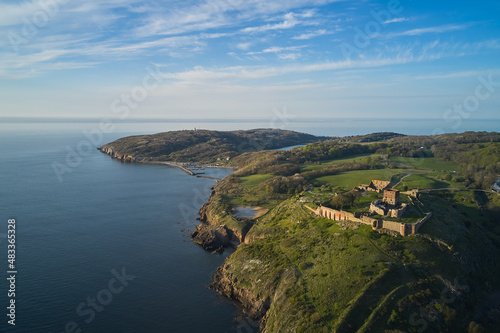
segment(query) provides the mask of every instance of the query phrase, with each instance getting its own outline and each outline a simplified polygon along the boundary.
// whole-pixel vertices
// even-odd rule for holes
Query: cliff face
[[[242,246],[219,267],[213,277],[211,287],[223,296],[241,303],[247,316],[260,323],[259,332],[327,332],[326,328],[320,320],[309,320],[315,313],[306,299],[301,296],[305,290],[304,282],[296,268],[286,262],[284,257],[277,248],[269,248],[268,256],[257,255],[246,246]]]
[[[199,219],[202,223],[196,229],[191,236],[194,242],[203,246],[206,250],[220,252],[224,250],[222,248],[233,245],[237,245],[245,241],[245,236],[251,226],[251,221],[245,220],[237,219],[228,212],[230,208],[225,205],[222,198],[223,192],[224,180],[212,189],[210,200],[202,206],[199,212]]]
[[[128,163],[136,162],[137,160],[133,156],[129,155],[125,155],[119,154],[116,152],[110,147],[103,147],[99,148],[100,151],[110,156],[115,159],[119,160],[123,162]]]
[[[262,297],[262,295],[256,295],[251,288],[244,287],[238,284],[238,278],[230,271],[230,265],[226,259],[223,265],[218,268],[213,277],[213,281],[210,287],[216,290],[220,294],[230,299],[239,301],[242,305],[249,316],[260,321],[265,315],[269,309],[271,303],[270,301],[270,297]]]
[[[218,253],[223,252],[224,248],[230,245],[232,236],[229,230],[224,226],[215,227],[202,224],[197,226],[195,231],[191,235],[194,242],[202,246],[204,249]]]

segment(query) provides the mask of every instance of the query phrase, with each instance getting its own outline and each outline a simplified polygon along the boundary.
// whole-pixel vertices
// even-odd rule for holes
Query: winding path
[[[392,188],[394,188],[398,185],[407,177],[413,174],[411,173],[409,173],[407,174],[400,179],[397,183],[392,186]]]

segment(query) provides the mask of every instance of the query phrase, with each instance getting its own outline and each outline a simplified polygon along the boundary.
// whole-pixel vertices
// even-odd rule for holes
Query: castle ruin
[[[320,205],[318,208],[314,209],[306,205],[304,206],[316,214],[323,217],[336,221],[351,221],[369,225],[375,230],[385,229],[393,231],[405,236],[417,233],[420,226],[432,216],[432,213],[426,213],[424,217],[415,223],[407,223],[383,220],[383,217],[387,217],[401,219],[409,205],[400,201],[400,191],[391,188],[390,181],[372,180],[369,185],[359,185],[356,189],[364,191],[371,191],[379,193],[383,192],[383,199],[372,201],[370,205],[369,212],[362,212],[352,213],[345,211],[341,211]],[[418,198],[419,194],[418,188],[403,193],[413,197]],[[368,214],[375,215],[381,216],[377,218],[369,217]]]
[[[379,200],[373,201],[370,206],[370,213],[377,214],[383,216],[391,217],[396,218],[401,218],[407,208],[407,204],[400,202],[400,191],[393,189],[385,189],[384,192],[383,199]]]
[[[371,181],[369,185],[361,185],[357,187],[358,190],[369,191],[373,191],[379,193],[390,187],[390,181],[372,180]]]
[[[314,209],[306,205],[303,206],[319,216],[336,221],[350,221],[372,226],[371,227],[375,230],[383,229],[392,231],[404,236],[416,234],[421,226],[432,216],[432,213],[428,213],[420,220],[414,223],[406,223],[383,220],[376,219],[366,216],[364,216],[358,213],[354,214],[349,212],[336,210],[328,207],[320,206],[318,208]]]

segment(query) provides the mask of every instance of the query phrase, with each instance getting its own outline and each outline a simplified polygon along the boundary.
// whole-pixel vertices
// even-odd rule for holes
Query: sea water
[[[192,242],[189,235],[198,223],[196,217],[201,204],[209,198],[210,187],[216,184],[216,180],[192,177],[175,168],[157,165],[123,164],[94,149],[80,159],[72,161],[71,172],[65,172],[60,180],[52,167],[54,162],[66,165],[66,158],[86,137],[75,129],[57,127],[49,132],[36,127],[17,126],[4,129],[0,135],[0,275],[1,332],[57,333],[64,332],[193,332],[236,332],[235,306],[207,288],[212,274],[224,260],[226,256],[211,254]],[[7,219],[16,219],[16,242],[15,327],[9,327],[6,308],[9,304],[7,275]],[[223,178],[231,172],[227,169],[204,169],[207,176]],[[103,139],[109,141],[133,133],[114,133]]]
[[[256,331],[255,327],[235,320],[236,306],[207,288],[212,274],[228,255],[213,255],[190,241],[189,233],[195,229],[198,210],[209,197],[210,187],[215,185],[215,180],[189,176],[176,168],[158,165],[123,164],[97,151],[96,147],[124,136],[183,129],[202,128],[220,130],[263,128],[271,127],[269,122],[235,122],[115,123],[112,130],[102,133],[97,122],[88,121],[75,123],[64,122],[35,124],[24,122],[0,123],[0,277],[0,303],[6,314],[0,314],[0,331],[40,333],[51,332],[134,332],[199,332],[212,333]],[[442,122],[405,120],[387,121],[340,120],[336,122],[303,123],[293,122],[278,124],[280,128],[296,130],[317,135],[342,136],[384,131],[428,135],[442,131],[451,132],[456,131]],[[16,220],[16,272],[15,297],[8,298],[7,224],[9,219]],[[497,121],[470,122],[456,130],[498,130]],[[11,298],[15,299],[15,329],[8,324],[7,307]],[[225,169],[205,169],[206,175],[222,178],[232,171]]]

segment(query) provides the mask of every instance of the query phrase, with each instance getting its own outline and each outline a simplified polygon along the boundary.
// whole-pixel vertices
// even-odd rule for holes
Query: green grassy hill
[[[188,162],[192,161],[201,162],[213,162],[219,159],[226,161],[228,157],[232,158],[245,152],[279,148],[313,142],[321,139],[312,135],[290,131],[274,129],[257,129],[244,131],[228,131],[192,130],[176,131],[147,135],[125,137],[104,145],[101,150],[110,148],[118,155],[131,156],[137,160]]]
[[[366,146],[367,153],[360,155],[358,147],[326,142],[284,152],[260,152],[241,155],[233,162],[241,168],[216,186],[216,194],[229,212],[234,205],[263,206],[271,210],[263,217],[247,221],[245,240],[217,271],[211,286],[223,295],[241,302],[249,315],[261,320],[260,331],[266,332],[497,332],[500,325],[499,317],[500,273],[498,262],[500,243],[500,195],[470,190],[452,190],[465,187],[463,176],[453,172],[458,164],[438,158],[424,157],[424,164],[408,158],[375,159],[391,148],[401,147],[399,142],[389,146]],[[418,201],[402,194],[402,199],[412,207],[401,222],[414,222],[423,217],[424,212],[433,211],[433,217],[424,224],[417,235],[402,237],[376,232],[370,226],[331,221],[317,216],[304,206],[313,207],[372,179],[391,180],[401,190],[415,188],[441,191],[422,193]],[[355,206],[345,209],[350,211],[367,210],[371,200],[379,199],[381,194],[366,192],[357,199]],[[335,155],[341,150],[345,155],[334,158],[326,152],[333,146]]]
[[[106,145],[122,155],[151,160],[212,162],[218,158],[231,157],[227,164],[237,170],[216,185],[209,201],[200,209],[200,219],[204,222],[192,237],[212,251],[222,249],[218,240],[225,246],[236,241],[242,242],[214,275],[212,285],[220,294],[240,302],[247,315],[260,320],[260,332],[500,332],[500,195],[491,192],[491,186],[500,172],[497,153],[500,148],[500,133],[472,132],[434,136],[404,136],[385,133],[358,138],[361,143],[352,143],[352,137],[328,139],[288,131],[255,130],[228,132],[200,131],[183,131],[125,138]],[[419,200],[403,194],[400,199],[409,205],[409,211],[403,219],[386,218],[400,222],[414,222],[430,211],[433,215],[420,229],[418,234],[405,237],[352,222],[338,222],[319,217],[309,210],[321,204],[341,205],[340,209],[356,213],[367,210],[372,200],[380,199],[382,194],[371,192],[358,193],[352,189],[373,179],[390,181],[394,187],[403,191],[414,188],[421,190]],[[238,218],[234,213],[236,206],[264,207],[269,210],[265,215],[252,219]],[[306,146],[284,151],[266,150],[310,142]]]

